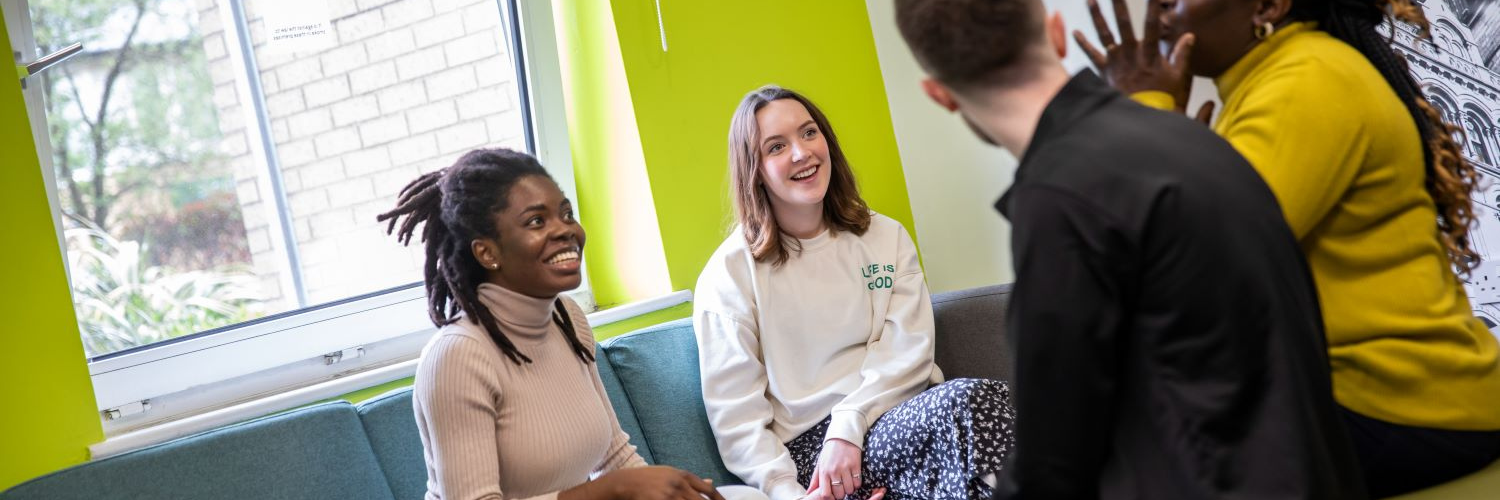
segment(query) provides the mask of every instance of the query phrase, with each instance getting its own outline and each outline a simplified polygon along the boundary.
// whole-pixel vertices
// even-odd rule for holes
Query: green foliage
[[[122,7],[120,0],[34,0],[30,2],[34,34],[41,51],[49,53],[69,44],[65,41],[71,37],[84,43],[96,42],[102,39],[106,20]]]
[[[262,315],[259,283],[245,268],[250,258],[232,174],[219,146],[222,138],[203,38],[198,29],[197,9],[190,0],[31,0],[30,5],[38,47],[45,53],[82,41],[85,51],[42,76],[55,167],[60,185],[60,206],[74,227],[65,231],[73,294],[86,351],[92,357],[241,322]]]
[[[217,201],[226,196],[234,200],[234,181],[226,156],[219,150],[222,137],[205,48],[205,38],[199,33],[197,9],[190,0],[32,0],[31,7],[38,45],[47,52],[78,41],[84,43],[84,52],[42,76],[53,154],[63,212],[85,218],[120,239],[143,241],[153,252],[149,262],[185,267],[247,262],[249,254],[236,202],[226,206],[230,212],[212,219],[228,222],[224,226],[191,228],[193,233],[204,237],[155,240],[143,228],[174,223],[180,210],[196,206],[223,206]],[[213,235],[239,235],[234,242]]]
[[[258,284],[254,276],[243,271],[229,270],[175,272],[163,267],[145,265],[146,249],[137,242],[117,240],[105,231],[74,218],[79,225],[66,231],[71,284],[85,350],[89,358],[249,320],[264,315]]]

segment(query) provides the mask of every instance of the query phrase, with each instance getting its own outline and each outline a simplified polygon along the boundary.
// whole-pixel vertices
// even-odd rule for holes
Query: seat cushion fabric
[[[419,431],[416,424],[412,401],[412,387],[406,387],[389,392],[362,402],[356,408],[378,463],[396,500],[419,500],[425,497],[427,473]]]
[[[393,499],[353,406],[344,401],[317,405],[225,427],[56,472],[18,485],[0,494],[3,499],[87,499],[110,498],[189,499],[224,498],[329,499],[342,498]]]
[[[978,378],[1010,381],[1011,362],[1004,332],[1011,285],[1005,284],[940,293],[932,296],[935,321],[936,343],[936,361],[947,379],[964,378]]]
[[[706,478],[714,479],[717,485],[744,483],[726,469],[721,461],[702,399],[696,342],[690,318],[662,324],[606,340],[602,344],[611,365],[631,403],[642,433],[653,457],[653,463],[677,467]]]

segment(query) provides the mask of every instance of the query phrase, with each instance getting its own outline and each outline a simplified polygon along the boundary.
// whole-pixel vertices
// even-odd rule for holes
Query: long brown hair
[[[731,185],[731,198],[734,202],[736,218],[753,256],[760,262],[771,261],[777,266],[784,264],[790,257],[790,251],[801,251],[800,242],[795,238],[784,237],[771,208],[770,197],[762,179],[762,158],[756,145],[761,137],[755,114],[770,102],[782,99],[793,99],[803,105],[826,140],[832,166],[828,189],[823,201],[823,221],[832,228],[862,235],[869,227],[871,216],[868,206],[859,193],[852,170],[825,115],[807,98],[793,91],[773,85],[767,85],[746,94],[732,117],[728,138]]]
[[[1471,195],[1480,180],[1475,167],[1466,160],[1455,136],[1462,136],[1462,129],[1446,120],[1425,97],[1403,58],[1391,46],[1392,38],[1380,34],[1377,29],[1383,21],[1390,21],[1393,31],[1397,20],[1418,27],[1421,37],[1429,38],[1429,23],[1420,7],[1407,0],[1294,0],[1290,16],[1295,19],[1316,21],[1319,28],[1354,47],[1373,64],[1406,105],[1419,130],[1425,153],[1426,189],[1436,205],[1438,217],[1436,222],[1440,240],[1457,272],[1466,277],[1480,262],[1480,255],[1471,245],[1468,235],[1477,222]]]

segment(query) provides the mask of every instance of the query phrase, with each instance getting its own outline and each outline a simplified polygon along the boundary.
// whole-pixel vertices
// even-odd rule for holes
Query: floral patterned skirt
[[[923,499],[940,500],[990,498],[990,486],[981,478],[999,472],[1014,445],[1014,409],[1010,406],[1008,386],[1002,381],[975,379],[954,379],[935,386],[889,410],[872,425],[866,436],[862,459],[862,487],[848,498],[865,500],[875,488],[886,487],[886,500]],[[798,480],[804,486],[809,485],[831,419],[826,419],[786,444],[798,469]]]

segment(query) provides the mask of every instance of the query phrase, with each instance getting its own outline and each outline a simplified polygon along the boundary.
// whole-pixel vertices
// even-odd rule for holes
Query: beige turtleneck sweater
[[[413,403],[428,472],[428,499],[555,498],[559,491],[577,486],[606,471],[646,465],[618,424],[594,363],[585,363],[575,355],[559,328],[552,322],[553,300],[526,296],[492,284],[479,286],[479,301],[494,313],[504,334],[532,363],[512,363],[496,346],[482,327],[464,318],[439,330],[425,347],[416,374]],[[590,326],[575,302],[563,297],[580,341],[591,350],[595,344]]]

